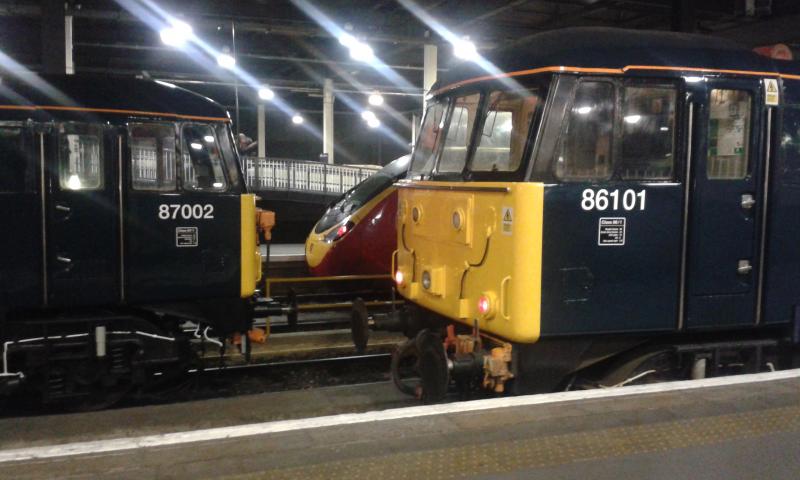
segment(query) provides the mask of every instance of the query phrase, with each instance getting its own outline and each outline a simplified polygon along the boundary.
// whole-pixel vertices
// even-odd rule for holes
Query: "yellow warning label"
[[[513,231],[513,208],[509,207],[503,207],[502,212],[502,232],[507,235],[511,235]]]
[[[779,104],[779,90],[778,83],[777,79],[764,79],[765,87],[765,105],[776,106]]]

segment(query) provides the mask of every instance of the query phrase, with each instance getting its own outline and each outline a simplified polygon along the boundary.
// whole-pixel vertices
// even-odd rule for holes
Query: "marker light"
[[[186,23],[178,20],[172,20],[170,23],[171,25],[160,30],[160,37],[163,43],[169,46],[176,47],[183,47],[192,35],[192,27]]]
[[[299,114],[295,114],[292,118],[292,122],[297,125],[299,125],[303,123],[304,122],[304,118],[300,115]]]
[[[384,100],[383,96],[379,93],[375,93],[371,94],[368,98],[368,103],[371,105],[375,106],[379,106],[383,105],[384,101]]]
[[[258,95],[261,100],[263,100],[268,101],[273,99],[275,95],[273,90],[265,86],[265,87],[260,88],[258,91]]]
[[[394,278],[397,285],[399,286],[403,285],[404,279],[404,275],[402,271],[398,270],[395,274]]]
[[[217,57],[217,64],[221,67],[225,69],[232,69],[236,66],[236,61],[234,57],[229,54],[225,53],[220,53]]]
[[[381,122],[376,118],[372,118],[366,121],[369,127],[374,129],[375,128],[379,127],[381,124]]]
[[[377,118],[373,111],[368,110],[364,110],[361,114],[362,119],[366,121]]]
[[[491,308],[491,302],[487,295],[482,295],[478,301],[478,310],[481,315],[486,315],[490,312]]]

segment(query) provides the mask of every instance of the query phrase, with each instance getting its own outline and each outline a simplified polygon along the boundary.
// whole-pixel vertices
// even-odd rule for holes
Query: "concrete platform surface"
[[[7,450],[14,442],[0,444],[0,478],[134,478],[329,479],[527,478],[788,479],[800,478],[800,371],[739,377],[732,382],[722,379],[638,387],[487,400],[246,426],[241,428],[152,437],[68,445],[27,451],[28,461],[12,461],[21,453]],[[300,393],[283,406],[288,410],[321,394],[317,391]],[[186,409],[199,420],[212,413],[187,404]],[[151,418],[151,424],[158,424],[159,412],[148,408]],[[51,423],[53,430],[64,428],[56,417]],[[119,423],[136,421],[117,413]],[[192,441],[213,436],[213,441]]]

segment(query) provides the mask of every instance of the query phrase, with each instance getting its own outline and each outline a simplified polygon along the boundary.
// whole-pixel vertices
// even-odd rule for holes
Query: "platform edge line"
[[[379,411],[333,415],[291,420],[284,420],[161,434],[23,448],[0,451],[0,463],[4,463],[113,452],[246,437],[311,429],[415,418],[446,414],[452,414],[585,400],[635,396],[641,395],[737,385],[800,378],[800,369],[695,380],[690,380],[592,390],[572,391],[478,400],[435,405],[404,407]]]

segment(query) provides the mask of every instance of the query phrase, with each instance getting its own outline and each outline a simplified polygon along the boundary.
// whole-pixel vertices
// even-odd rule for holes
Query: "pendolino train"
[[[38,390],[46,402],[102,402],[148,382],[156,372],[166,379],[170,372],[179,372],[191,358],[189,338],[178,326],[189,320],[199,325],[193,335],[210,339],[247,331],[252,323],[251,300],[262,268],[257,246],[257,214],[254,195],[246,193],[226,111],[213,101],[169,84],[141,80],[77,76],[44,76],[5,77],[0,84],[0,271],[0,342],[3,348],[0,390],[22,385]]]
[[[305,249],[307,263],[312,274],[318,276],[329,276],[363,274],[389,274],[391,269],[390,261],[396,246],[395,226],[397,203],[397,194],[393,184],[406,174],[410,158],[407,154],[391,162],[345,193],[328,207],[307,238]]]
[[[766,58],[723,40],[697,35],[601,29],[573,29],[544,33],[493,58],[497,69],[457,68],[430,96],[407,180],[399,182],[397,245],[394,273],[400,294],[414,304],[406,320],[416,335],[423,398],[440,399],[452,379],[466,385],[478,383],[495,391],[531,392],[586,385],[608,385],[659,377],[694,377],[786,367],[797,361],[800,320],[800,85],[800,64]]]

